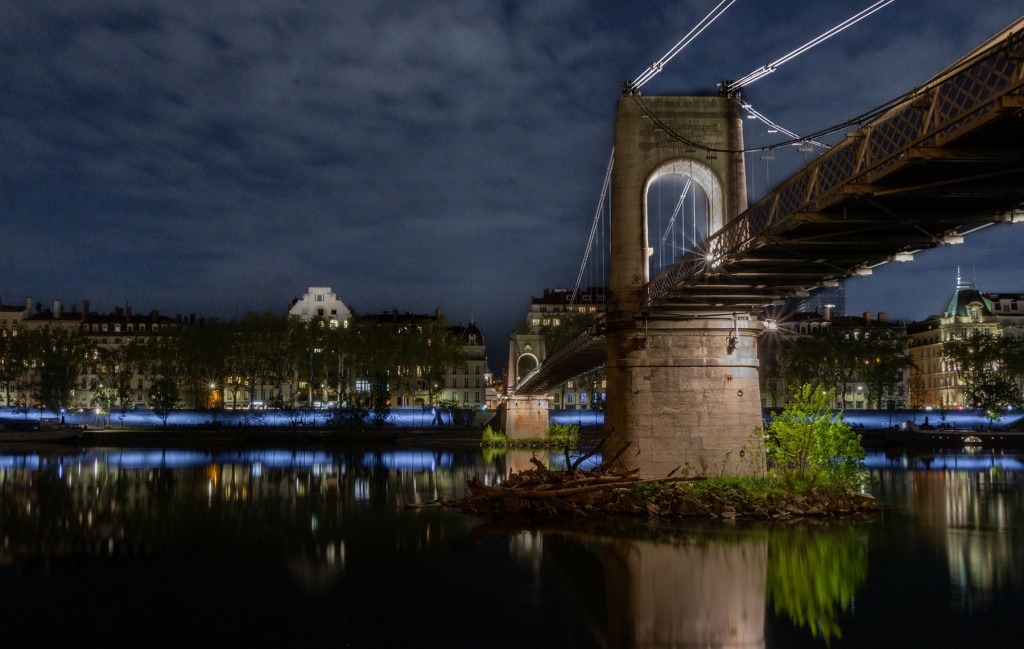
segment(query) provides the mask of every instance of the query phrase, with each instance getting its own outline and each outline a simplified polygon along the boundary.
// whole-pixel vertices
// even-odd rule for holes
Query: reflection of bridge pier
[[[764,635],[767,587],[768,538],[754,536],[723,539],[694,538],[670,543],[564,534],[523,534],[511,537],[513,552],[525,558],[540,556],[543,567],[535,564],[535,569],[554,571],[603,646],[630,648],[653,647],[711,647],[756,649],[765,646]]]
[[[766,592],[767,540],[700,545],[695,543],[671,544],[626,541],[614,542],[607,550],[606,577],[609,618],[609,646],[621,647],[719,647],[750,648],[763,647]]]

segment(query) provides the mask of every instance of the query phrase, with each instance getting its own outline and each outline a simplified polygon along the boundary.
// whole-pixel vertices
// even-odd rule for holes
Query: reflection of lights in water
[[[369,480],[360,478],[354,482],[354,499],[357,501],[366,501],[370,499],[370,489]]]
[[[312,532],[316,532],[318,530],[319,524],[318,518],[315,514],[311,516],[311,522],[310,526]]]

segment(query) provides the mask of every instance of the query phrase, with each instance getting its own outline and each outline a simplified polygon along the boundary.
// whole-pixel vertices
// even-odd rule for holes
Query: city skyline
[[[6,304],[90,301],[93,309],[108,311],[118,306],[232,319],[249,310],[282,312],[310,286],[329,286],[357,313],[442,311],[454,324],[476,322],[494,351],[545,288],[573,288],[611,146],[615,106],[622,81],[636,78],[707,14],[716,3],[654,2],[643,9],[576,2],[431,5],[309,2],[298,8],[267,2],[223,2],[200,10],[165,1],[96,0],[71,6],[48,0],[0,6],[0,60],[8,71],[0,111],[0,229],[5,251],[0,261],[0,296]],[[1021,15],[1017,2],[988,2],[983,12],[963,3],[899,0],[744,90],[743,99],[790,130],[805,134],[851,118],[924,82]],[[805,43],[870,4],[866,2],[818,3],[802,0],[767,15],[757,3],[738,2],[643,87],[644,94],[714,94],[717,81],[741,76]],[[847,312],[886,311],[894,319],[920,320],[941,309],[954,289],[957,265],[985,291],[1024,291],[1024,270],[1010,262],[1024,241],[1024,226],[995,226],[967,238],[966,244],[924,253],[909,264],[888,264],[847,284]],[[807,160],[791,146],[770,161],[747,157],[752,202]],[[746,124],[748,144],[765,138]],[[491,351],[492,370],[505,359]]]

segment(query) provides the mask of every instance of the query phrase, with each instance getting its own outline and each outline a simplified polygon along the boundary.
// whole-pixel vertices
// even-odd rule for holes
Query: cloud
[[[566,285],[574,280],[609,155],[618,85],[661,56],[712,7],[690,3],[490,2],[353,2],[254,0],[185,3],[166,0],[16,0],[0,5],[0,192],[0,237],[20,243],[0,289],[8,301],[25,292],[64,298],[163,305],[232,318],[239,310],[281,307],[310,285],[331,284],[356,309],[424,306],[487,319],[502,336],[545,286]],[[952,2],[900,2],[745,91],[744,97],[790,128],[812,130],[858,113],[924,80],[1017,15],[1020,9],[1008,0],[992,1],[983,12]],[[803,0],[783,3],[738,3],[644,89],[651,94],[712,89],[717,81],[739,76],[808,40],[859,8]],[[788,151],[768,171],[754,158],[751,177],[780,176],[803,160]]]

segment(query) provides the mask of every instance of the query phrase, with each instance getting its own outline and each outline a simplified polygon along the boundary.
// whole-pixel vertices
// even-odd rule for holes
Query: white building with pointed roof
[[[350,310],[329,287],[310,287],[303,297],[293,300],[288,312],[290,316],[296,316],[308,322],[316,317],[322,318],[335,326],[348,320],[352,315]]]

